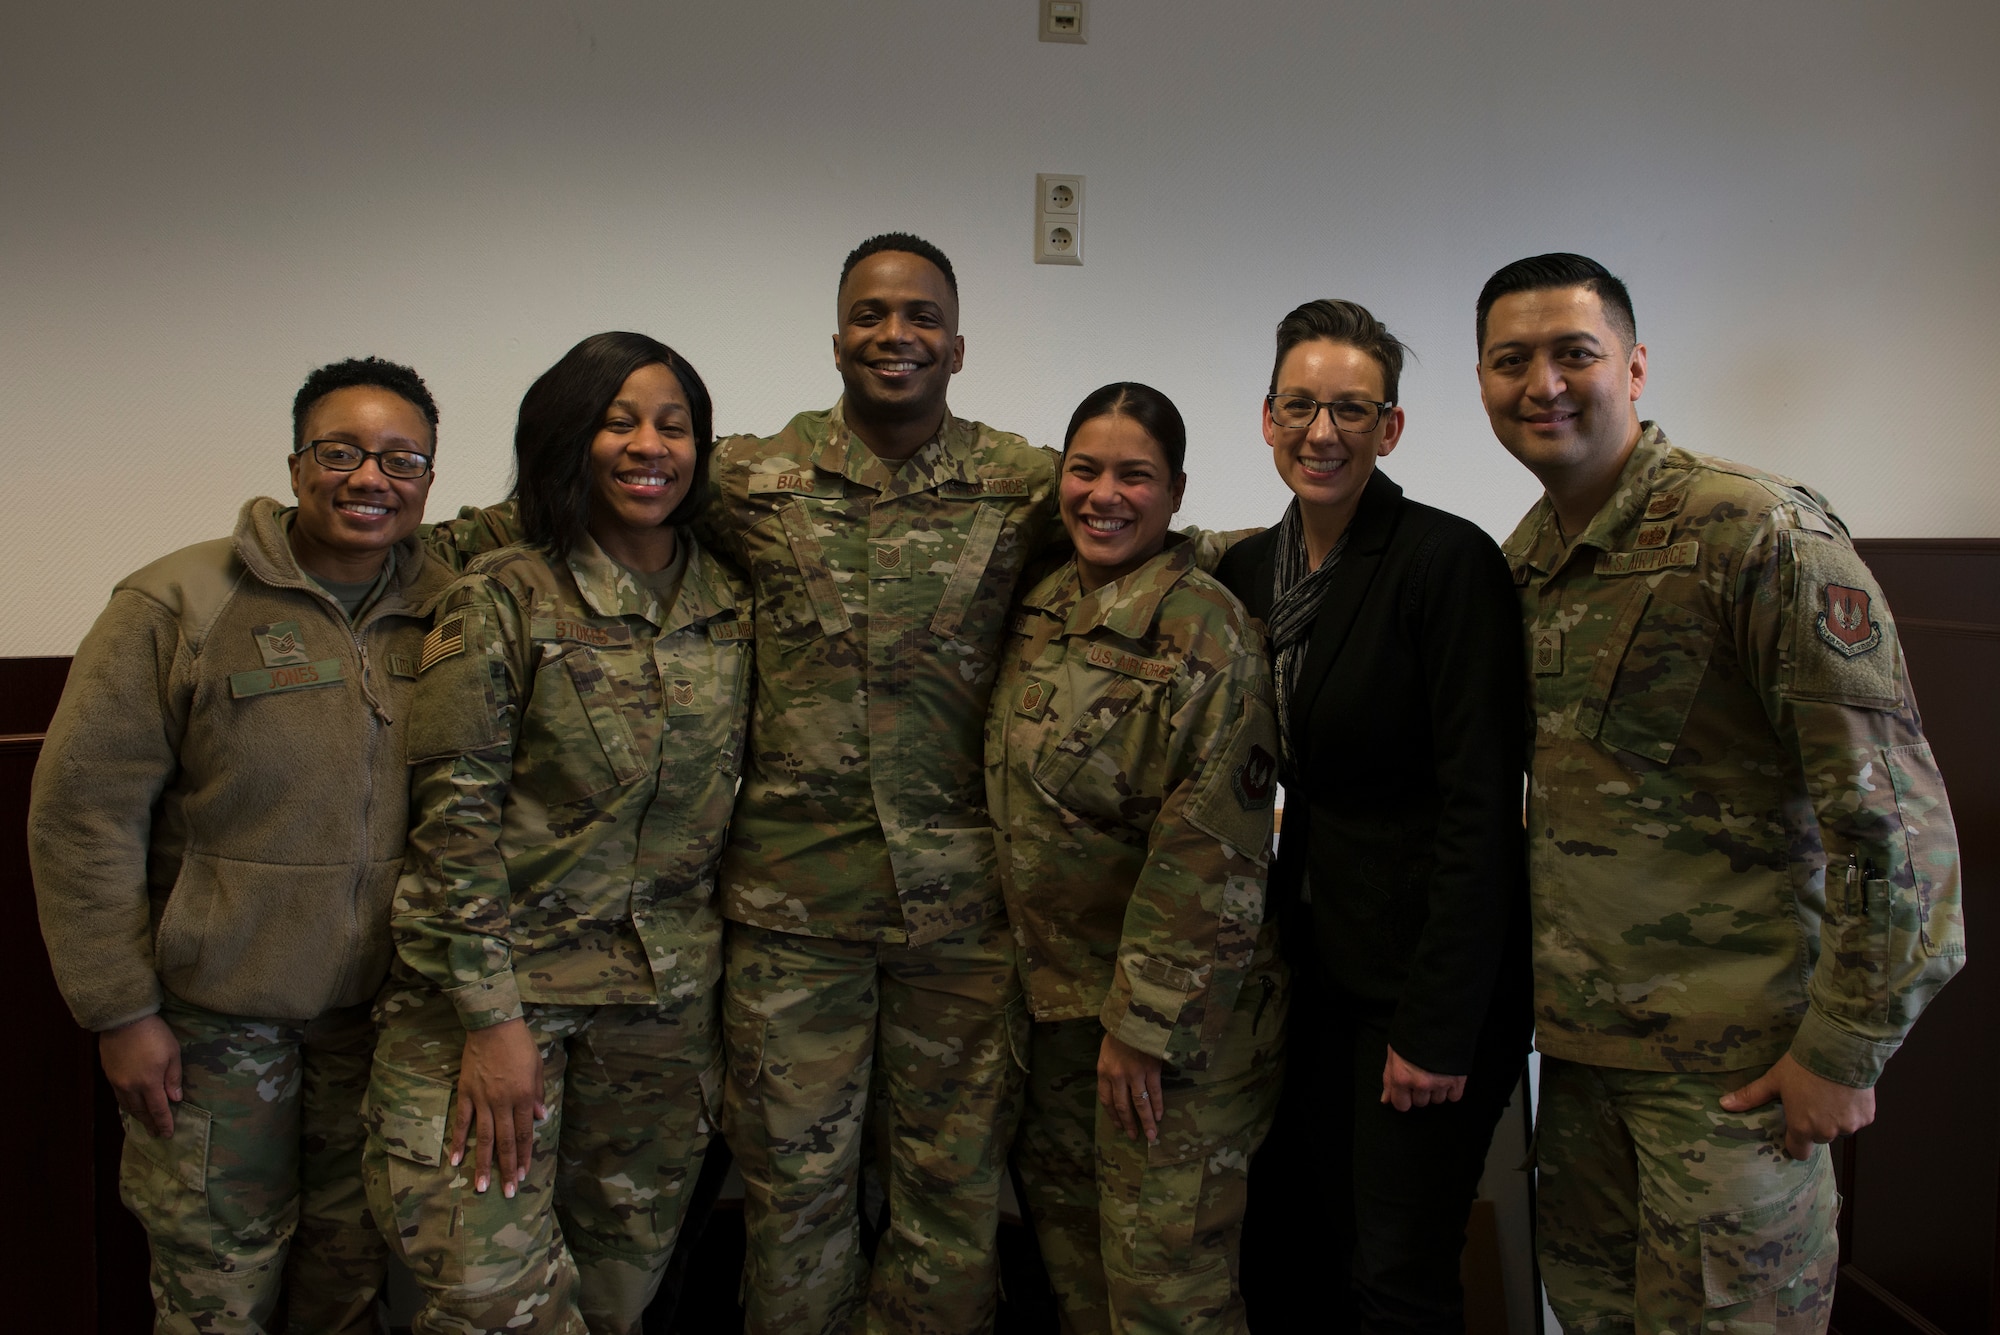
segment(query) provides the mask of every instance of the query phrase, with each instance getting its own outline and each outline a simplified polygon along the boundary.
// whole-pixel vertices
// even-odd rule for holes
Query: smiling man
[[[992,1324],[999,1183],[1018,1106],[1027,1023],[1004,916],[982,781],[982,730],[1012,598],[1025,561],[1057,538],[1054,456],[1016,437],[949,414],[945,391],[964,360],[955,276],[938,248],[905,233],[867,240],[848,257],[840,279],[832,359],[846,391],[831,410],[802,413],[773,438],[733,437],[717,445],[701,537],[736,560],[755,585],[756,690],[742,789],[721,871],[724,914],[732,923],[725,966],[726,1126],[747,1184],[749,1331],[842,1332],[866,1294],[868,1329],[967,1335]],[[869,1273],[858,1230],[858,1165],[871,1097],[883,1099],[890,1220]]]
[[[1964,961],[1956,837],[1942,781],[1924,738],[1889,608],[1823,495],[1783,477],[1676,447],[1635,409],[1649,371],[1625,286],[1593,260],[1551,253],[1497,271],[1477,301],[1480,393],[1497,438],[1543,483],[1546,493],[1503,546],[1521,593],[1535,721],[1528,809],[1537,1045],[1543,1055],[1538,1133],[1540,1261],[1553,1309],[1569,1331],[1823,1331],[1831,1314],[1838,1204],[1825,1143],[1874,1119],[1874,1082],[1925,1004]]]
[[[125,578],[78,650],[36,772],[27,832],[43,930],[58,983],[79,1024],[99,1033],[102,1062],[126,1120],[120,1195],[149,1231],[158,1330],[222,1335],[266,1330],[284,1283],[292,1330],[334,1335],[373,1330],[385,1255],[361,1194],[362,1099],[376,1039],[368,1007],[389,963],[388,906],[402,860],[408,805],[403,739],[430,603],[451,578],[415,541],[431,480],[438,409],[411,369],[369,357],[317,369],[296,395],[290,470],[296,508],[257,498],[242,506],[234,536],[181,549]]]

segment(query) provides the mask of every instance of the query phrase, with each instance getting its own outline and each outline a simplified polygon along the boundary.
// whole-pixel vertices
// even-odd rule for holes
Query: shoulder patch
[[[1086,655],[1086,661],[1095,666],[1145,680],[1166,682],[1172,678],[1178,666],[1174,661],[1144,658],[1116,650],[1101,644],[1092,644]]]
[[[1787,531],[1780,534],[1781,549],[1789,553],[1792,567],[1784,594],[1787,621],[1784,692],[1789,698],[1829,701],[1863,708],[1894,709],[1903,704],[1905,689],[1893,618],[1869,570],[1846,542],[1807,531]]]
[[[464,613],[460,612],[437,623],[425,638],[418,664],[418,674],[427,671],[439,662],[464,652]]]
[[[1235,723],[1213,748],[1185,811],[1188,823],[1259,866],[1267,865],[1270,851],[1277,770],[1275,719],[1269,706],[1258,696],[1245,696]]]

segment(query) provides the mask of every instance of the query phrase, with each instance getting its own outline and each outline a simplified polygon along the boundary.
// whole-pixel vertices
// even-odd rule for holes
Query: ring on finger
[[[1144,1090],[1136,1091],[1136,1099],[1146,1102],[1149,1098],[1149,1093]]]

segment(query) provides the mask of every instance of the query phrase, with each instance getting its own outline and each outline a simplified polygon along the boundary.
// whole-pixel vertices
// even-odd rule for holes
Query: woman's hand
[[[487,1189],[497,1147],[503,1195],[512,1198],[530,1170],[535,1124],[548,1114],[542,1097],[543,1067],[541,1054],[522,1018],[466,1033],[449,1152],[449,1163],[456,1167],[463,1160],[468,1129],[474,1130],[475,1152],[474,1189],[482,1193]]]
[[[1383,1091],[1380,1102],[1391,1104],[1399,1111],[1451,1101],[1459,1101],[1463,1095],[1467,1077],[1435,1074],[1426,1071],[1403,1059],[1390,1047],[1387,1052],[1383,1076]]]
[[[1145,1053],[1108,1034],[1102,1040],[1097,1068],[1099,1101],[1114,1115],[1129,1139],[1136,1140],[1142,1128],[1148,1144],[1157,1142],[1159,1121],[1164,1112],[1161,1078],[1163,1063],[1161,1059]]]
[[[163,1017],[153,1014],[100,1034],[100,1059],[120,1109],[149,1126],[158,1139],[172,1136],[174,1124],[172,1105],[183,1098],[181,1054],[178,1041]]]

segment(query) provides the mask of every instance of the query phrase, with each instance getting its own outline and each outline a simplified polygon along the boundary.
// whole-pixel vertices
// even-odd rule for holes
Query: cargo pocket
[[[1830,1288],[1840,1198],[1822,1157],[1806,1180],[1785,1199],[1748,1210],[1723,1212],[1699,1220],[1705,1307],[1711,1310],[1740,1306],[1814,1280]]]
[[[395,1224],[391,1240],[405,1262],[430,1281],[451,1285],[463,1281],[466,1249],[459,1189],[469,1187],[473,1147],[468,1143],[466,1164],[459,1172],[444,1171],[448,1121],[454,1094],[453,1083],[390,1067],[376,1061],[365,1110],[370,1141],[364,1157],[364,1177],[383,1176],[369,1186],[369,1197],[380,1225],[383,1209],[391,1212]]]
[[[163,1138],[154,1136],[149,1124],[121,1111],[125,1134],[119,1174],[120,1199],[145,1226],[155,1248],[169,1253],[172,1259],[162,1258],[171,1270],[183,1263],[213,1269],[223,1260],[217,1251],[207,1191],[207,1175],[212,1115],[184,1101],[173,1106],[173,1133]]]
[[[1179,1141],[1171,1143],[1165,1134],[1151,1149],[1140,1185],[1131,1251],[1131,1269],[1135,1274],[1177,1274],[1200,1268],[1203,1258],[1196,1256],[1195,1239],[1207,1158],[1206,1146]]]
[[[767,1018],[725,992],[722,1007],[724,1053],[730,1081],[744,1092],[754,1090],[762,1076],[769,1023]]]

